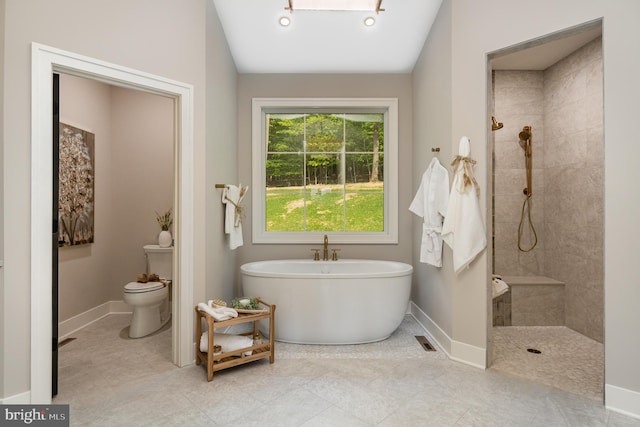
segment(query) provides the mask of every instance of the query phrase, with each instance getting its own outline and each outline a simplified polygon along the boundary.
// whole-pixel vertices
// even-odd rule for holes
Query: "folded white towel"
[[[220,333],[214,333],[214,343],[221,346],[223,353],[253,346],[253,339],[248,336]],[[200,341],[200,352],[207,352],[208,348],[208,333],[206,330],[202,335]],[[252,351],[248,351],[243,353],[248,356],[251,355]]]
[[[492,297],[495,298],[500,296],[505,293],[509,290],[509,287],[506,282],[505,282],[500,278],[499,277],[494,275],[492,279]]]
[[[226,320],[237,317],[238,315],[237,311],[233,308],[216,306],[215,308],[210,305],[212,304],[198,303],[197,307],[201,311],[206,313],[212,316],[215,321],[221,321]]]

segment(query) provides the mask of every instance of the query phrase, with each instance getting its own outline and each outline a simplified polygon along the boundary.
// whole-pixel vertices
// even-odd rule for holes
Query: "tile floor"
[[[571,392],[583,395],[603,403],[604,367],[604,349],[602,344],[564,326],[510,326],[493,328],[494,357],[491,369],[559,388]],[[528,352],[529,348],[540,350],[539,354]]]
[[[608,411],[596,400],[546,385],[538,384],[492,369],[485,371],[449,360],[441,351],[425,352],[414,338],[425,333],[409,315],[400,327],[388,340],[378,343],[350,346],[305,346],[276,343],[276,363],[270,364],[265,360],[215,373],[213,382],[207,382],[205,368],[201,366],[176,367],[170,363],[170,327],[146,338],[132,340],[127,337],[128,315],[110,315],[74,334],[76,339],[61,347],[59,393],[53,403],[70,403],[71,425],[80,426],[433,426],[640,426],[639,420]]]

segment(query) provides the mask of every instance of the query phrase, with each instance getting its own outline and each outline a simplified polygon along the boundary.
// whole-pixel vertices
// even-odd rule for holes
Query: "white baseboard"
[[[431,318],[418,307],[415,303],[411,302],[410,305],[411,306],[410,313],[416,320],[427,332],[430,336],[445,353],[451,359],[451,339]]]
[[[15,404],[30,404],[31,402],[30,391],[26,391],[26,392],[0,399],[0,404],[10,405]]]
[[[605,384],[605,407],[609,410],[623,414],[632,417],[640,419],[640,393],[636,391],[631,390],[608,384]]]
[[[473,366],[480,369],[486,369],[487,365],[486,354],[486,349],[457,341],[452,340],[452,349],[450,359]]]
[[[410,306],[410,313],[423,328],[427,331],[430,336],[446,354],[451,359],[481,369],[486,369],[486,349],[474,346],[454,340],[443,330],[425,313],[415,304],[411,301]]]
[[[59,341],[64,340],[77,331],[102,318],[110,314],[119,313],[132,313],[132,308],[121,300],[119,301],[109,301],[86,311],[64,321],[58,323],[58,331]]]

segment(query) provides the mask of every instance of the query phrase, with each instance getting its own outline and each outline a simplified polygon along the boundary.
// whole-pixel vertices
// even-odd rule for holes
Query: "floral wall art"
[[[86,131],[60,122],[59,152],[59,246],[69,246],[93,243],[94,239],[94,183],[95,153],[94,149],[95,135]]]

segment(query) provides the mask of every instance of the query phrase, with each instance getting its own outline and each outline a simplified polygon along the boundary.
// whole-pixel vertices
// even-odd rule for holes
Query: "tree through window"
[[[266,114],[266,125],[268,130],[266,172],[266,231],[323,231],[330,232],[353,231],[368,231],[379,232],[384,230],[384,180],[378,177],[382,171],[379,166],[380,149],[383,139],[379,137],[383,121],[383,113],[367,114],[276,114]]]
[[[274,100],[259,102],[259,110],[254,108],[254,114],[259,114],[259,123],[254,116],[254,125],[260,128],[259,133],[254,127],[254,148],[259,144],[260,158],[258,162],[254,151],[254,210],[262,216],[254,219],[254,241],[256,241],[256,221],[259,228],[258,244],[261,237],[277,236],[278,240],[305,240],[300,234],[334,233],[342,237],[360,235],[357,239],[388,241],[391,231],[396,205],[390,205],[389,179],[396,180],[396,166],[389,165],[389,157],[395,158],[397,129],[392,137],[391,129],[398,126],[389,122],[389,104],[369,106],[366,100],[357,100],[363,104],[356,107],[351,99],[347,105],[314,107],[312,99],[308,106],[273,106]],[[258,133],[260,138],[257,145],[255,139]]]

